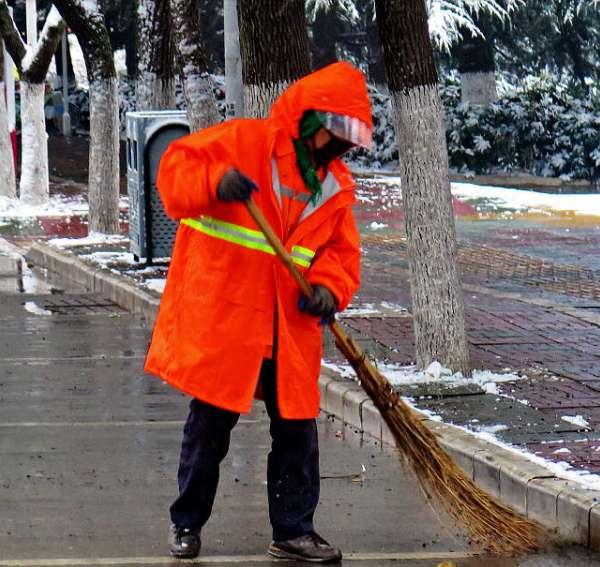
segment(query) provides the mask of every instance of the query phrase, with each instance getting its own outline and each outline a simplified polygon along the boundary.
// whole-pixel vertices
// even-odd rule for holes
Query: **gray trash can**
[[[156,187],[156,181],[159,162],[163,153],[172,141],[189,133],[186,113],[181,111],[144,111],[127,113],[126,118],[127,146],[127,175],[129,206],[129,227],[130,249],[136,261],[144,258],[149,265],[157,258],[170,258],[177,227],[177,223],[166,215]]]

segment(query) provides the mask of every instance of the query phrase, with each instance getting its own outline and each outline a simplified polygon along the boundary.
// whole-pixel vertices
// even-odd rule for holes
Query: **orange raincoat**
[[[318,380],[322,351],[322,328],[317,317],[299,310],[300,290],[278,259],[242,203],[219,202],[216,193],[218,182],[225,171],[234,166],[259,186],[253,198],[309,282],[327,287],[336,298],[339,310],[345,309],[359,285],[359,237],[351,210],[355,201],[353,177],[340,159],[331,163],[323,183],[323,194],[316,206],[311,203],[297,166],[292,140],[299,137],[299,123],[306,110],[317,110],[353,116],[372,126],[370,107],[364,76],[349,63],[336,63],[298,80],[277,99],[268,119],[232,120],[180,139],[171,144],[161,159],[157,185],[167,213],[180,221],[166,284],[145,364],[145,370],[162,378],[177,389],[213,405],[238,413],[250,411],[265,353],[273,348],[277,371],[277,402],[281,416],[288,419],[315,418],[319,412]]]

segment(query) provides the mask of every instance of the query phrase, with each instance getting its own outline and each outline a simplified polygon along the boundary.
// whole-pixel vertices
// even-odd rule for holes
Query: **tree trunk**
[[[313,68],[318,69],[337,61],[336,45],[341,24],[334,8],[318,10],[311,28],[311,38],[312,58]]]
[[[425,0],[376,0],[378,22],[383,45],[398,144],[402,187],[407,231],[417,363],[422,369],[436,360],[455,371],[470,372],[468,346],[465,328],[463,299],[457,266],[457,247],[449,181],[447,152],[433,51],[428,33]]]
[[[12,199],[16,198],[16,182],[12,146],[9,135],[9,125],[8,114],[5,96],[5,84],[3,80],[3,72],[5,68],[4,61],[4,48],[3,43],[0,39],[0,177],[3,181],[0,184],[0,196],[8,197]],[[9,72],[13,71],[10,68]]]
[[[25,45],[9,13],[5,0],[0,0],[0,32],[6,43],[7,48],[21,76],[20,87],[21,101],[22,145],[21,158],[20,197],[22,201],[34,205],[46,203],[49,198],[49,183],[47,137],[44,112],[44,87],[46,75],[65,28],[64,22],[55,8],[50,10],[37,44],[33,47]]]
[[[240,52],[239,29],[237,13],[237,4],[236,0],[224,0],[224,31],[225,39],[224,43],[225,59],[225,87],[227,118],[240,117],[244,116],[244,104],[242,74],[242,65]]]
[[[90,86],[90,149],[89,172],[89,231],[110,234],[119,232],[119,127],[117,83],[112,50],[108,33],[102,15],[90,0],[54,0],[57,6],[70,27],[78,37],[84,54]]]
[[[213,82],[208,70],[208,62],[203,39],[200,32],[201,28],[199,15],[196,4],[193,0],[170,0],[171,13],[173,18],[175,42],[180,61],[180,76],[186,101],[188,121],[191,131],[196,131],[218,123],[220,118],[213,89]]]
[[[281,92],[292,82],[310,72],[310,54],[304,7],[304,0],[287,0],[283,3],[279,0],[238,0],[238,20],[240,24],[240,43],[243,66],[244,98],[246,110],[245,115],[251,117],[263,117],[269,114],[271,105]]]
[[[136,106],[138,110],[152,110],[169,109],[175,107],[175,51],[171,13],[168,0],[140,0],[138,12],[138,73],[136,89]]]
[[[487,24],[483,17],[476,19],[475,23],[485,36],[473,36],[468,30],[462,29],[463,40],[453,49],[453,54],[457,60],[462,83],[461,100],[464,103],[487,105],[496,101],[498,97],[497,93],[495,72],[496,68],[491,34],[493,29]]]
[[[47,202],[49,197],[48,146],[45,124],[44,103],[45,87],[43,83],[34,83],[21,79],[20,84],[21,112],[21,159],[20,198],[25,204],[38,205]]]

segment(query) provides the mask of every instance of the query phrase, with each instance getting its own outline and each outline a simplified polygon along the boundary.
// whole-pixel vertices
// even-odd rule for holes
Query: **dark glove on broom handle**
[[[305,301],[301,302],[301,309],[313,315],[318,316],[323,318],[324,323],[328,322],[336,312],[336,301],[332,294],[326,287],[319,285],[314,285],[312,289],[312,294],[309,298],[303,297]]]
[[[254,182],[236,169],[231,168],[222,176],[217,188],[217,195],[220,200],[228,202],[241,201],[247,201],[251,196],[253,191],[259,190]]]

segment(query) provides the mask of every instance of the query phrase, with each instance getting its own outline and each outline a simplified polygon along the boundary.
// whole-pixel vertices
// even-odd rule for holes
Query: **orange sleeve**
[[[337,301],[338,311],[343,311],[347,307],[360,284],[360,239],[352,211],[352,206],[348,205],[343,210],[337,221],[329,241],[319,250],[311,266],[306,274],[308,281],[313,285],[322,285],[331,291]]]
[[[217,185],[225,171],[231,167],[234,161],[231,151],[235,135],[232,131],[231,123],[223,123],[179,139],[171,143],[160,160],[157,182],[157,188],[166,211],[169,216],[176,219],[199,216],[212,201],[216,200]]]

